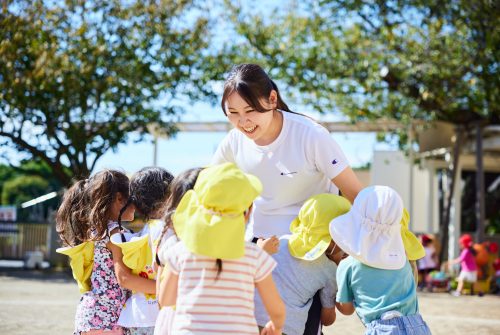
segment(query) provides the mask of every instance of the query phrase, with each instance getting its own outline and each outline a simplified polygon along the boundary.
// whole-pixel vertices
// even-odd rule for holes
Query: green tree
[[[7,145],[25,154],[27,158],[35,158],[44,162],[63,185],[68,185],[73,177],[81,178],[89,175],[99,158],[107,151],[116,149],[120,143],[125,143],[130,132],[138,132],[143,137],[152,123],[164,129],[167,134],[175,132],[174,122],[183,109],[179,102],[182,98],[211,97],[210,77],[217,62],[205,60],[210,54],[207,50],[211,38],[208,21],[195,1],[117,1],[16,1],[4,1],[0,17],[0,129],[0,145]],[[2,153],[8,161],[9,155]]]
[[[500,44],[500,6],[489,0],[465,1],[380,0],[374,1],[352,0],[325,0],[320,2],[311,0],[290,6],[291,11],[274,11],[268,19],[260,14],[252,15],[252,10],[226,2],[236,30],[243,38],[237,56],[239,60],[258,60],[270,69],[274,77],[288,85],[289,93],[297,95],[297,99],[320,111],[339,111],[355,120],[388,117],[403,121],[414,119],[447,121],[467,126],[472,121],[482,120],[486,123],[500,123],[500,78],[499,74]]]

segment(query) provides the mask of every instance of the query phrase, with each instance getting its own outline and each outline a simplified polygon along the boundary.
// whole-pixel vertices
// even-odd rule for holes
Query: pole
[[[484,191],[484,172],[483,159],[482,136],[482,128],[480,120],[476,125],[476,144],[475,148],[476,160],[476,201],[475,205],[476,223],[476,240],[478,243],[482,243],[484,239],[484,226],[485,214]]]

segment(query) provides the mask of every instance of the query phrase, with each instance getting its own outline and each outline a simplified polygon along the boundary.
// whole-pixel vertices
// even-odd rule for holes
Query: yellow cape
[[[91,286],[90,278],[92,273],[93,266],[94,260],[94,241],[87,241],[89,242],[84,242],[74,247],[65,247],[56,249],[56,252],[66,255],[70,257],[70,264],[72,271],[74,279],[77,281],[80,292],[83,293],[90,290]]]

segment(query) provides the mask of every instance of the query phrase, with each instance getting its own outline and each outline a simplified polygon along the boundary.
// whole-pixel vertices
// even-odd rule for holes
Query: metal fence
[[[0,222],[0,258],[5,259],[23,259],[27,251],[42,251],[45,256],[47,256],[48,250],[49,232],[50,222],[36,223],[24,223]]]

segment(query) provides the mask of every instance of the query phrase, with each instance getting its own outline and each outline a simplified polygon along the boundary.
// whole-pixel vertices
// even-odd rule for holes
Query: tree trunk
[[[449,228],[450,220],[450,215],[451,207],[454,191],[457,181],[462,176],[457,176],[457,169],[459,162],[459,158],[462,144],[464,136],[464,129],[461,127],[456,127],[456,138],[455,143],[453,149],[453,163],[450,171],[451,177],[449,188],[448,198],[444,205],[446,205],[441,222],[441,234],[440,232],[441,240],[441,248],[439,256],[439,261],[441,264],[447,259],[448,249]]]

